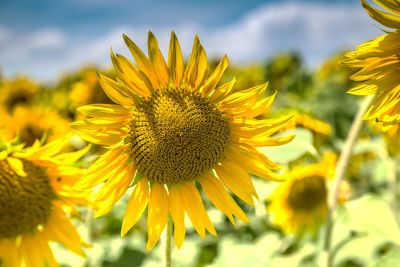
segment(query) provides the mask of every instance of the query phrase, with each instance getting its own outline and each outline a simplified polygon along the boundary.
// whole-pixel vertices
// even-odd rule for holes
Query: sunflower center
[[[287,201],[288,205],[295,210],[307,210],[312,209],[324,202],[326,202],[327,195],[327,191],[324,178],[319,176],[312,176],[308,177],[294,181],[290,189],[289,195]]]
[[[10,166],[7,160],[0,160],[0,238],[11,238],[31,231],[41,223],[45,223],[51,211],[53,192],[48,178],[45,173],[44,169],[35,165],[31,161],[22,160],[26,176],[18,176]]]
[[[230,131],[227,118],[204,98],[197,93],[190,92],[184,89],[171,89],[158,91],[152,96],[144,100],[137,107],[136,113],[130,124],[130,133],[127,140],[130,144],[131,156],[137,167],[139,172],[145,174],[151,181],[160,183],[171,184],[195,180],[205,173],[211,170],[224,156],[229,141]]]

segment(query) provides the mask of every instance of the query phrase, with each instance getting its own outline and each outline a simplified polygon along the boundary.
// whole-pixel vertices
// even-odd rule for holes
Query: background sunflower
[[[0,262],[4,267],[28,266],[58,266],[48,242],[58,242],[68,249],[81,256],[86,256],[81,247],[85,245],[76,229],[70,221],[71,217],[76,217],[78,213],[74,205],[89,205],[90,191],[77,191],[71,187],[82,174],[82,170],[75,167],[69,167],[87,152],[89,147],[76,152],[68,153],[59,153],[68,141],[67,139],[60,139],[41,147],[38,139],[30,148],[23,145],[3,144],[0,154],[0,188],[1,192],[0,201]]]

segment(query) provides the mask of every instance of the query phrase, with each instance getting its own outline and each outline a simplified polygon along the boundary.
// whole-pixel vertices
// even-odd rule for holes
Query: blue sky
[[[256,62],[269,58],[277,52],[291,50],[299,51],[310,66],[315,66],[325,58],[332,55],[340,49],[351,48],[381,34],[364,10],[358,0],[297,1],[223,0],[218,1],[206,0],[187,1],[181,0],[150,0],[144,1],[128,0],[0,0],[0,67],[5,75],[9,77],[19,74],[25,74],[41,80],[53,80],[64,71],[70,71],[85,63],[94,63],[105,66],[109,64],[109,50],[111,46],[119,53],[127,54],[128,50],[124,46],[121,34],[126,33],[145,51],[147,31],[152,30],[158,38],[161,49],[166,53],[169,40],[170,31],[174,29],[179,39],[185,55],[189,55],[195,33],[197,33],[209,56],[221,56],[226,52],[232,64]]]

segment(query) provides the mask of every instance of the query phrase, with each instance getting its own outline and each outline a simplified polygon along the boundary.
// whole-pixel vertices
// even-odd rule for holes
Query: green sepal
[[[134,186],[141,181],[144,176],[144,173],[139,173],[137,170],[134,178],[130,186],[130,187]]]

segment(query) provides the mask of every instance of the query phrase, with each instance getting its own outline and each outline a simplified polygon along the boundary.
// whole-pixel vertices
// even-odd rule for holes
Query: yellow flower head
[[[87,68],[80,73],[80,77],[83,77],[79,81],[74,84],[70,93],[70,98],[75,107],[78,106],[90,104],[95,103],[112,103],[111,101],[104,92],[101,87],[98,80],[97,75],[95,68]]]
[[[360,84],[347,92],[356,95],[369,95],[376,94],[376,99],[364,117],[364,119],[373,119],[381,122],[386,129],[390,128],[392,125],[400,122],[400,78],[398,71],[400,64],[399,56],[400,50],[400,32],[394,31],[360,45],[357,50],[346,54],[347,59],[343,63],[348,66],[362,69],[350,77],[356,81],[364,81]],[[379,5],[389,11],[389,13],[377,9],[368,4],[366,1],[362,0],[363,7],[366,9],[370,16],[383,25],[387,27],[400,30],[400,2],[391,0],[373,0]]]
[[[10,117],[0,122],[0,130],[4,139],[7,140],[11,140],[14,136],[18,135],[21,142],[28,146],[32,146],[36,139],[42,139],[43,136],[48,136],[48,140],[51,141],[64,136],[69,132],[69,122],[65,119],[59,116],[56,112],[39,107],[32,108],[22,107],[17,107]]]
[[[268,112],[275,95],[263,98],[267,87],[267,83],[231,94],[235,80],[216,87],[228,64],[226,55],[208,76],[208,64],[206,54],[196,35],[188,63],[185,67],[180,46],[174,32],[172,32],[167,63],[160,51],[156,37],[149,31],[148,40],[148,57],[124,34],[124,39],[136,62],[137,66],[122,55],[111,53],[111,58],[117,73],[118,82],[100,74],[99,79],[106,93],[118,105],[90,105],[77,109],[92,117],[72,124],[87,141],[106,146],[110,149],[92,165],[85,176],[76,186],[82,188],[90,188],[106,181],[95,198],[100,204],[96,216],[106,214],[130,186],[135,185],[125,213],[121,234],[125,235],[138,220],[147,206],[148,250],[152,249],[157,242],[165,226],[170,212],[174,223],[174,235],[176,246],[181,247],[185,236],[185,212],[199,235],[205,239],[206,230],[216,236],[215,228],[208,216],[198,189],[200,186],[212,203],[234,223],[234,216],[247,223],[248,218],[232,198],[227,189],[249,204],[254,205],[253,199],[257,194],[248,173],[270,180],[280,181],[281,177],[273,172],[280,167],[258,151],[255,147],[281,145],[290,141],[294,136],[275,138],[269,137],[292,121],[293,117],[265,120],[258,120],[254,118]]]
[[[37,98],[39,91],[39,87],[35,84],[26,78],[21,78],[11,81],[6,81],[0,84],[0,103],[8,113],[12,113],[15,108],[19,106],[27,106],[33,104]]]
[[[299,166],[290,171],[285,174],[287,181],[281,183],[279,186],[269,198],[272,201],[266,210],[272,214],[272,221],[276,224],[281,226],[284,232],[291,233],[301,234],[307,231],[316,231],[318,227],[325,219],[328,211],[327,202],[327,178],[333,178],[336,158],[333,153],[328,153],[324,155],[324,160],[319,163],[306,166]]]
[[[75,212],[73,205],[87,205],[87,191],[78,191],[71,187],[82,174],[82,170],[69,166],[86,153],[89,147],[76,152],[60,154],[61,150],[68,140],[64,139],[52,142],[44,146],[40,146],[39,141],[35,142],[32,147],[25,148],[21,145],[14,146],[10,145],[2,145],[0,155],[0,262],[2,267],[35,266],[58,266],[48,242],[58,242],[78,255],[85,256],[81,248],[83,244],[80,236],[70,221],[71,214]]]
[[[312,132],[323,135],[328,135],[331,133],[331,129],[330,125],[326,123],[311,116],[301,112],[295,111],[295,119],[293,124],[289,125],[283,129],[281,130],[286,130],[296,128],[296,127],[300,127],[311,130]]]

